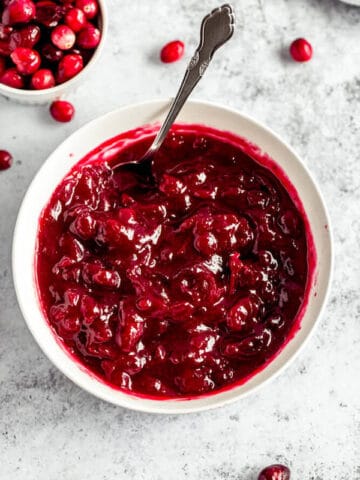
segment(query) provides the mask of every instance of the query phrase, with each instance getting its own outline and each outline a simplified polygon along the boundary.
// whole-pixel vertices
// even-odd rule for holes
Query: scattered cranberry
[[[51,34],[51,39],[53,44],[57,47],[62,50],[69,50],[74,46],[76,38],[75,33],[68,26],[64,25],[60,25],[55,27]]]
[[[290,480],[290,472],[289,468],[283,465],[278,464],[276,465],[272,465],[265,468],[261,471],[258,477],[258,480]]]
[[[33,75],[31,79],[31,86],[36,90],[41,90],[54,87],[55,85],[55,79],[53,74],[51,70],[47,69],[41,69],[36,72]]]
[[[298,38],[291,43],[290,48],[290,53],[293,59],[298,62],[306,62],[310,60],[312,58],[313,52],[311,44],[305,39],[303,38]]]
[[[83,68],[83,59],[81,55],[77,54],[68,54],[63,57],[60,61],[58,66],[57,79],[58,83],[62,83],[72,78],[80,72]]]
[[[10,1],[3,11],[2,19],[2,23],[6,25],[11,25],[19,23],[27,23],[35,17],[35,4],[30,0],[10,0]]]
[[[18,72],[16,68],[10,68],[6,70],[5,71],[0,78],[0,83],[1,83],[10,87],[15,88],[23,88],[24,86],[24,82],[23,78]]]
[[[13,158],[11,154],[8,151],[4,150],[0,150],[0,170],[5,170],[11,167]]]
[[[85,14],[82,9],[76,8],[72,8],[66,13],[65,18],[65,22],[73,31],[77,33],[85,27],[87,21],[86,18]]]
[[[88,27],[82,30],[78,35],[77,39],[77,43],[79,47],[87,50],[89,49],[93,49],[97,47],[100,41],[101,35],[99,30],[93,26],[88,26]]]
[[[70,102],[58,100],[53,102],[50,107],[50,112],[52,116],[56,121],[65,123],[71,121],[75,113],[75,111],[74,107]]]
[[[96,0],[76,0],[76,7],[82,10],[85,14],[88,19],[93,19],[97,14],[99,9],[98,4]]]
[[[171,63],[177,61],[183,56],[184,52],[184,44],[183,42],[179,40],[175,40],[175,41],[170,42],[163,47],[160,54],[161,61],[165,63]]]
[[[29,48],[19,47],[14,50],[14,51],[10,56],[12,60],[15,64],[18,72],[24,75],[30,75],[39,69],[41,62],[40,56],[37,51]]]

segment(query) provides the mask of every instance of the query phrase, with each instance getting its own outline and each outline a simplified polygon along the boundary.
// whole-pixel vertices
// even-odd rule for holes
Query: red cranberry
[[[62,50],[69,50],[74,46],[76,38],[75,33],[68,26],[64,25],[60,25],[55,27],[51,34],[51,39],[53,44],[57,47]]]
[[[88,27],[84,29],[78,34],[77,39],[77,43],[80,48],[87,49],[93,49],[97,47],[100,42],[101,36],[99,29],[98,29],[93,26],[88,26]]]
[[[48,28],[52,28],[57,26],[64,15],[65,11],[64,7],[58,5],[54,2],[50,0],[43,0],[37,2],[36,7],[36,20],[41,24]]]
[[[5,60],[3,57],[0,57],[0,77],[2,76],[6,69],[6,65]]]
[[[7,40],[9,39],[11,34],[14,30],[14,28],[13,27],[4,25],[0,23],[0,40]]]
[[[0,83],[1,83],[10,87],[15,88],[20,88],[20,89],[24,87],[24,83],[23,78],[18,72],[16,68],[10,68],[5,71],[0,78]]]
[[[7,151],[3,150],[0,150],[0,170],[5,170],[11,167],[13,158],[11,154]]]
[[[76,8],[72,8],[66,13],[65,18],[65,22],[74,32],[78,32],[84,28],[87,22],[85,14],[82,9]]]
[[[99,8],[98,4],[96,0],[76,0],[75,6],[83,11],[88,19],[92,19],[93,18],[97,15]]]
[[[290,53],[293,59],[298,62],[304,62],[308,61],[312,58],[313,52],[312,46],[311,45],[306,39],[302,38],[298,38],[291,43],[290,48]]]
[[[41,62],[40,56],[37,51],[30,49],[31,48],[17,47],[11,55],[11,59],[15,64],[17,68],[18,72],[24,75],[30,75],[39,69]]]
[[[22,23],[26,23],[35,17],[35,4],[30,0],[11,0],[5,8],[3,12],[2,19],[2,23],[6,25],[10,24]]]
[[[41,34],[39,26],[34,25],[28,25],[17,31],[12,32],[9,44],[12,51],[16,48],[19,47],[32,48],[39,42]]]
[[[184,52],[184,44],[183,42],[179,40],[175,40],[175,41],[170,42],[163,47],[160,53],[160,57],[162,62],[167,63],[171,63],[177,61],[183,56]]]
[[[83,60],[81,55],[77,54],[68,54],[63,57],[60,61],[58,67],[57,79],[60,84],[72,78],[80,72],[83,68]]]
[[[64,54],[63,54],[62,50],[56,48],[51,44],[50,43],[45,45],[44,46],[41,51],[42,57],[48,61],[52,63],[58,62],[63,58]]]
[[[40,90],[54,87],[55,85],[55,79],[53,74],[51,70],[47,69],[41,69],[34,73],[34,74],[31,79],[31,86],[36,90]]]
[[[290,480],[290,472],[289,468],[283,465],[278,464],[276,465],[272,465],[265,468],[261,471],[258,477],[258,480]]]
[[[56,121],[61,122],[67,122],[71,121],[75,113],[75,110],[73,105],[70,102],[58,100],[52,103],[50,107],[50,112],[52,116]]]

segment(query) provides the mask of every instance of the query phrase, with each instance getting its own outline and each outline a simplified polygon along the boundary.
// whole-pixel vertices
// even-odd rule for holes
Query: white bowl
[[[332,264],[332,252],[329,219],[320,193],[309,172],[300,159],[287,144],[267,128],[250,118],[233,110],[209,103],[192,101],[187,103],[178,118],[178,122],[204,124],[222,130],[230,131],[253,142],[270,155],[283,169],[295,187],[307,213],[311,228],[317,253],[316,279],[311,288],[308,304],[299,330],[293,338],[270,364],[244,384],[225,391],[190,400],[157,400],[140,398],[112,388],[99,380],[78,363],[73,360],[55,337],[40,309],[34,278],[34,258],[39,216],[55,188],[74,164],[95,147],[120,133],[143,125],[162,121],[169,105],[169,101],[153,101],[123,108],[108,114],[87,124],[64,141],[45,162],[30,185],[19,212],[13,240],[13,277],[18,300],[27,325],[41,348],[51,361],[69,378],[82,388],[102,399],[117,405],[141,411],[161,413],[186,413],[209,409],[223,405],[245,396],[279,373],[299,351],[310,334],[322,310],[328,293]]]
[[[0,83],[0,95],[4,96],[9,99],[25,104],[34,105],[49,103],[72,91],[82,82],[88,77],[101,54],[105,43],[108,26],[108,17],[106,4],[106,0],[97,0],[100,8],[100,29],[102,34],[100,42],[88,63],[79,74],[67,81],[52,88],[41,90],[30,90],[13,88]]]

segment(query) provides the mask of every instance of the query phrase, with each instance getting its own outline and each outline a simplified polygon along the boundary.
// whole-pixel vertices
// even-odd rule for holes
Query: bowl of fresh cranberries
[[[121,164],[141,157],[149,146],[168,108],[168,101],[153,101],[118,110],[90,123],[69,137],[45,162],[30,186],[19,212],[13,243],[13,276],[20,307],[32,334],[50,360],[75,383],[98,397],[121,406],[150,412],[181,413],[197,411],[222,405],[248,394],[277,374],[293,359],[311,333],[326,300],[331,272],[332,256],[329,220],[321,195],[308,170],[290,147],[267,128],[234,110],[203,102],[188,102],[153,161],[153,180]]]
[[[74,88],[78,83],[84,80],[101,53],[104,44],[107,26],[106,0],[4,0],[0,5],[0,93],[8,98],[25,103],[45,103],[55,99]]]

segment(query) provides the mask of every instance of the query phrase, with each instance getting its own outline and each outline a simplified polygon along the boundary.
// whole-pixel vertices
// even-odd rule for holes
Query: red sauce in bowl
[[[309,292],[314,265],[314,251],[307,219],[294,188],[280,168],[254,146],[236,136],[198,125],[179,125],[174,127],[154,161],[155,184],[149,185],[133,173],[120,169],[113,172],[111,165],[143,154],[154,137],[153,127],[125,133],[95,149],[74,167],[55,190],[40,219],[36,257],[36,275],[42,308],[50,325],[67,350],[100,379],[127,392],[159,398],[187,397],[206,394],[241,383],[267,364],[285,345],[299,325]]]

